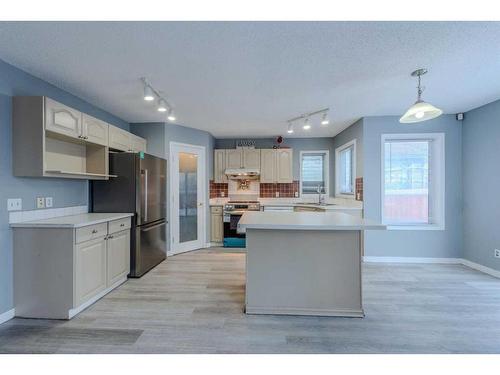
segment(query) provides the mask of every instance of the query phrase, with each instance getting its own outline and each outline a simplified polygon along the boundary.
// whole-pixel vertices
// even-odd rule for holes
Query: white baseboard
[[[362,261],[369,263],[424,263],[447,264],[462,264],[461,259],[459,258],[444,258],[422,257],[396,257],[374,256],[364,256]]]
[[[14,318],[15,314],[15,309],[12,309],[0,314],[0,324],[1,324],[8,321],[13,318]]]
[[[462,258],[441,258],[409,257],[390,257],[368,256],[364,256],[362,261],[369,263],[417,263],[440,264],[460,264],[495,277],[500,278],[500,271],[496,270]]]
[[[465,259],[460,259],[462,264],[466,266],[481,272],[488,274],[497,278],[500,278],[500,271],[496,270],[493,269]]]

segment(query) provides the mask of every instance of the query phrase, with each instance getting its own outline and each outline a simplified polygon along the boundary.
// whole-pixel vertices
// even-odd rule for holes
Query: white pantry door
[[[171,243],[169,255],[172,255],[205,247],[206,239],[206,188],[205,173],[206,166],[205,162],[206,154],[206,147],[170,142],[170,200],[171,204],[170,215]]]

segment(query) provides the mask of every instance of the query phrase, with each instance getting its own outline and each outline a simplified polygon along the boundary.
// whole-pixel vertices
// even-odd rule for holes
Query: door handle
[[[144,191],[144,207],[143,205],[144,213],[144,221],[147,222],[148,220],[148,204],[147,206],[148,200],[148,171],[149,170],[145,169],[140,172],[144,175],[144,183],[143,187]]]

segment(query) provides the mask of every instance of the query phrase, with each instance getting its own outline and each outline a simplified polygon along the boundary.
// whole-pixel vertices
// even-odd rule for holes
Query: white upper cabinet
[[[215,150],[214,151],[214,182],[216,183],[220,183],[227,182],[227,178],[225,174],[225,151],[227,150],[221,149],[217,149]]]
[[[86,114],[82,114],[82,134],[85,140],[93,143],[102,145],[107,147],[108,143],[108,124],[103,121]]]
[[[260,158],[261,150],[259,149],[250,148],[246,148],[244,149],[243,150],[243,167],[245,168],[260,169]]]
[[[276,182],[275,170],[276,168],[276,154],[274,149],[262,149],[260,154],[261,158],[260,169],[260,183],[272,183]]]
[[[131,133],[114,126],[110,125],[109,128],[109,147],[115,149],[123,151],[131,151]]]
[[[109,139],[108,143],[110,148],[122,151],[131,152],[146,152],[147,144],[146,140],[113,125],[109,125]]]
[[[57,102],[54,100],[49,98],[45,98],[45,126],[46,130],[61,134],[75,138],[82,138],[82,113],[72,108]]]
[[[226,157],[226,169],[242,168],[243,164],[242,162],[243,160],[243,154],[241,149],[227,149],[225,153]]]
[[[142,138],[135,135],[131,134],[131,147],[132,152],[146,152],[146,140]]]
[[[289,183],[293,182],[293,153],[292,149],[276,149],[276,182],[281,183]]]

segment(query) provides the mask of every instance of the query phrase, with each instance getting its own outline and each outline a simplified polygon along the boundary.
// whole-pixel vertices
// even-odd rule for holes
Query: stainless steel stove
[[[246,247],[246,234],[243,232],[239,232],[237,228],[238,223],[242,215],[247,211],[260,211],[260,203],[257,201],[230,201],[224,205],[223,214],[224,235],[224,239],[223,243],[224,247]]]

